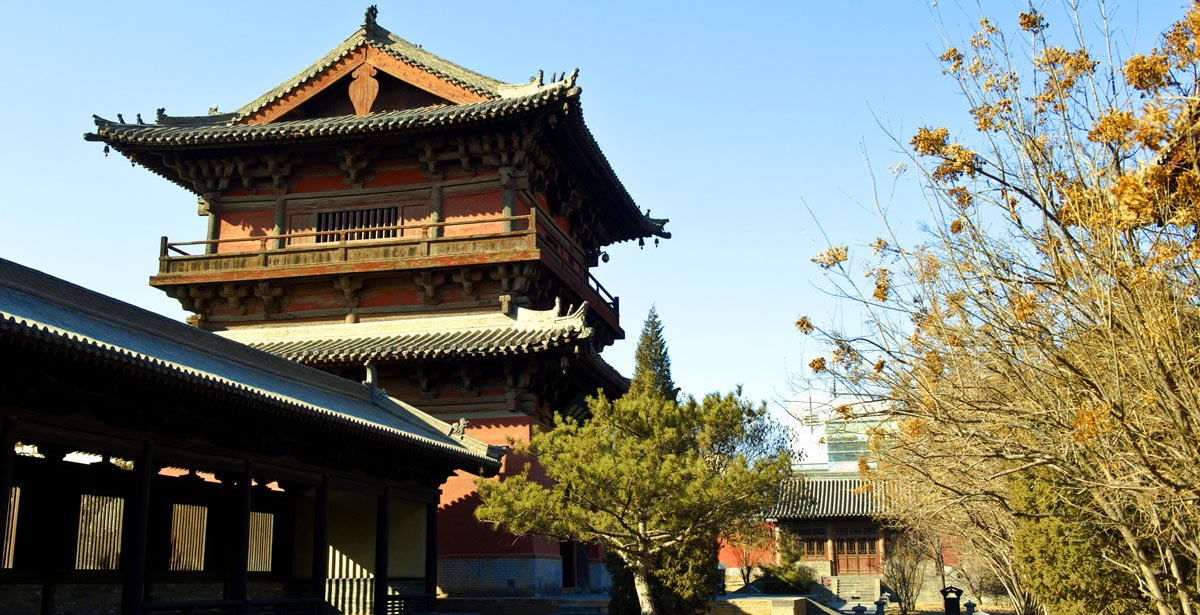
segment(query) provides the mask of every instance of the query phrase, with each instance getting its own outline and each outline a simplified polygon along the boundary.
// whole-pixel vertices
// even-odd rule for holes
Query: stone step
[[[847,602],[862,602],[866,604],[872,603],[880,597],[880,578],[876,576],[841,576],[834,578],[836,582],[832,588],[840,599]]]

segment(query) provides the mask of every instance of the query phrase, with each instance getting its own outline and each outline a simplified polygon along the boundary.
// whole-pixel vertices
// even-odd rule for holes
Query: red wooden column
[[[17,426],[17,419],[13,417],[6,417],[0,430],[0,561],[11,546],[7,542],[7,522],[10,512],[9,508],[13,481],[13,469],[15,461],[15,449]]]
[[[153,444],[148,442],[144,444],[141,457],[135,461],[135,492],[126,513],[122,539],[122,557],[121,568],[123,576],[123,587],[121,607],[121,615],[141,615],[145,594],[147,537],[152,479],[155,473],[153,457]]]
[[[389,487],[384,484],[382,493],[378,496],[377,501],[374,588],[374,615],[387,615],[388,578],[390,533],[389,524]]]
[[[314,499],[313,543],[312,566],[312,596],[324,600],[326,593],[326,585],[328,573],[328,554],[329,542],[328,525],[329,503],[329,480],[328,475],[323,475],[321,483],[317,487]]]

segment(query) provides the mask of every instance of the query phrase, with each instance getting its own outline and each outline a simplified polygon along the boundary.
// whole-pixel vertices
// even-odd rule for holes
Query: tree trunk
[[[644,563],[640,563],[632,566],[632,571],[636,595],[642,615],[656,615],[656,611],[652,599],[650,589],[647,569]]]

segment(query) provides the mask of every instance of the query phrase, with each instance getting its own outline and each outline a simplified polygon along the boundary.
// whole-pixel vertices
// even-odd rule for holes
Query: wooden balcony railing
[[[289,277],[289,271],[315,267],[332,272],[350,269],[361,271],[379,271],[455,265],[457,260],[479,261],[477,257],[515,252],[534,252],[563,279],[594,305],[607,305],[617,316],[620,302],[591,273],[581,249],[552,221],[543,224],[536,210],[526,216],[498,216],[451,222],[427,222],[344,230],[326,230],[251,237],[170,243],[167,237],[161,239],[159,273],[151,282],[157,286],[201,282],[232,281]]]

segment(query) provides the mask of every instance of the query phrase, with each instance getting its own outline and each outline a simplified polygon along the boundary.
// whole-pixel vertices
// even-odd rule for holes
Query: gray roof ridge
[[[257,111],[300,85],[316,76],[357,47],[366,42],[366,27],[361,27],[338,45],[307,67],[238,109],[234,113],[236,119],[241,119]]]
[[[420,46],[406,40],[380,26],[371,19],[334,48],[305,68],[234,112],[237,119],[242,119],[258,111],[290,91],[317,76],[354,50],[364,45],[369,45],[403,62],[444,80],[491,99],[512,97],[505,95],[511,92],[524,93],[523,89],[539,81],[535,76],[528,84],[510,84],[472,70],[425,50]]]
[[[468,436],[463,433],[455,435],[451,424],[429,414],[402,400],[390,396],[386,398],[393,406],[399,406],[407,410],[410,417],[422,420],[431,428],[439,430],[448,438],[457,438],[460,444],[472,451],[483,456],[491,456],[493,446],[475,438]],[[381,407],[390,413],[395,411],[390,408],[385,408]]]
[[[422,46],[410,42],[376,24],[372,28],[376,36],[367,40],[377,44],[381,51],[387,52],[394,57],[471,90],[492,97],[499,97],[501,88],[510,87],[518,87],[524,84],[510,84],[472,70],[425,50]]]
[[[400,399],[387,395],[378,400],[373,400],[376,406],[388,413],[407,422],[411,422],[415,419],[420,421],[424,427],[437,431],[448,438],[454,438],[451,424],[436,417]],[[458,441],[463,447],[485,457],[490,456],[491,446],[484,442],[475,438],[467,437],[461,437],[465,434],[459,434]]]

